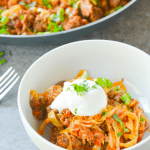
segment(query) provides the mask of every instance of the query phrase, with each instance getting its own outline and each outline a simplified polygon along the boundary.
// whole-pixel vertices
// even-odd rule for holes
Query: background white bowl
[[[30,137],[39,149],[44,150],[48,150],[52,149],[55,150],[59,150],[63,149],[49,142],[49,126],[45,130],[44,138],[37,133],[38,130],[41,123],[32,116],[32,111],[29,104],[29,90],[35,90],[40,93],[45,92],[46,88],[62,80],[68,80],[74,78],[78,74],[79,70],[83,69],[87,70],[89,76],[94,77],[104,77],[109,79],[114,82],[122,79],[123,77],[128,91],[131,93],[132,97],[137,98],[140,102],[141,107],[144,109],[146,115],[150,120],[150,59],[149,55],[138,49],[129,45],[117,42],[104,40],[86,40],[88,41],[83,41],[67,44],[63,46],[57,48],[47,53],[32,64],[23,77],[19,88],[18,95],[18,105],[20,114],[25,128]],[[127,148],[128,150],[135,149],[150,139],[150,134],[147,132],[144,136],[143,140],[139,143],[129,148]]]

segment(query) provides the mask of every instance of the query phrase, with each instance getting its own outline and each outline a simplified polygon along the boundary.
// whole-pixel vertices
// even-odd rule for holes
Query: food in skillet
[[[33,111],[33,115],[39,120],[44,120],[39,130],[39,134],[41,135],[44,133],[44,129],[45,125],[50,123],[53,126],[50,130],[50,141],[58,146],[65,148],[69,150],[117,150],[130,147],[134,145],[138,142],[142,140],[144,133],[149,127],[147,119],[145,118],[143,110],[139,106],[139,102],[135,99],[131,98],[131,94],[127,93],[126,88],[123,83],[123,80],[113,83],[109,80],[105,78],[95,78],[87,77],[87,74],[85,70],[81,70],[75,79],[68,81],[63,81],[56,84],[50,87],[42,94],[37,94],[35,90],[30,92],[31,97],[30,100],[30,104]]]
[[[47,34],[67,30],[81,26],[97,20],[102,18],[116,11],[128,3],[131,0],[0,0],[0,34],[23,35],[24,35]]]

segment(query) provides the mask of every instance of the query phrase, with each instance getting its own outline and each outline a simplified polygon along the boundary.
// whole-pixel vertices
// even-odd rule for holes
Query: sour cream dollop
[[[88,80],[82,79],[77,79],[72,82],[72,83],[67,81],[67,82],[64,83],[63,91],[57,96],[51,105],[51,108],[54,109],[58,109],[59,113],[61,113],[63,109],[67,109],[68,108],[74,115],[85,116],[93,116],[102,112],[103,109],[106,108],[107,102],[107,97],[103,88],[95,83],[95,81]],[[74,88],[75,85],[85,86],[84,87],[89,90],[87,90],[81,93],[78,93]]]

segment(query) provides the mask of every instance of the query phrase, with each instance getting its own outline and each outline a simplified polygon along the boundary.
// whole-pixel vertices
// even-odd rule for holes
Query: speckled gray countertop
[[[0,150],[39,150],[30,139],[27,134],[22,124],[17,105],[17,93],[20,82],[23,75],[30,65],[38,58],[47,52],[58,46],[62,45],[67,43],[56,44],[58,45],[40,46],[21,46],[13,45],[4,45],[0,44],[0,51],[4,51],[4,56],[8,62],[0,66],[0,75],[2,75],[11,65],[21,77],[17,83],[13,88],[0,102]],[[130,10],[125,14],[118,19],[111,25],[104,29],[100,31],[96,31],[85,37],[81,37],[77,40],[94,39],[105,39],[118,41],[126,43],[134,46],[139,48],[149,54],[150,54],[150,0],[138,0],[137,4]],[[150,150],[150,145],[147,143],[139,149]],[[11,50],[12,56],[8,55]]]

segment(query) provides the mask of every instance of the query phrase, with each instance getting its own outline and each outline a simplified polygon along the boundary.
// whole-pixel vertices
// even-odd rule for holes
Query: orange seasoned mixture
[[[88,24],[88,23],[93,22],[106,16],[118,10],[128,3],[131,0],[0,0],[0,34],[23,35],[49,34],[52,33],[67,30]]]

